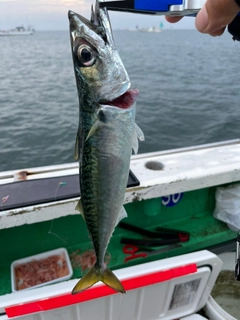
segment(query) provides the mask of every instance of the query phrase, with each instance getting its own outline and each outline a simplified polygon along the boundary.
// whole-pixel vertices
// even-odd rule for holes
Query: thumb
[[[233,20],[240,10],[240,6],[236,3],[240,0],[207,0],[205,4],[198,14],[195,21],[196,28],[203,33],[207,33],[214,36],[221,35],[224,31],[226,26]]]

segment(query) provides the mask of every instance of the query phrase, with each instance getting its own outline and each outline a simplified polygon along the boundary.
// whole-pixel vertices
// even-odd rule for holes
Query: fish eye
[[[81,45],[77,48],[77,56],[80,62],[85,66],[92,66],[94,63],[96,59],[96,52],[89,46],[85,44]]]

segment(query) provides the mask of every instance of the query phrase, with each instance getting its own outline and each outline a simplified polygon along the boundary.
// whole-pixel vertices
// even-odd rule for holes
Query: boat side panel
[[[236,234],[227,228],[225,224],[213,218],[213,211],[215,203],[215,187],[212,187],[184,193],[181,198],[175,205],[171,206],[165,205],[166,201],[162,197],[138,202],[136,197],[134,202],[124,205],[128,213],[128,217],[125,221],[140,227],[153,231],[157,227],[164,227],[183,230],[190,232],[190,241],[182,243],[181,247],[172,249],[158,254],[143,258],[138,258],[125,262],[126,254],[122,252],[124,246],[120,242],[122,237],[130,237],[141,238],[141,236],[135,234],[117,227],[111,239],[106,257],[106,261],[113,270],[142,263],[176,256],[202,249],[234,239]],[[10,265],[15,260],[61,247],[66,247],[70,256],[74,273],[72,278],[79,278],[85,271],[86,257],[93,257],[92,243],[87,231],[85,223],[80,214],[76,215],[68,215],[68,216],[47,221],[0,230],[1,246],[0,275],[0,296],[11,292]]]

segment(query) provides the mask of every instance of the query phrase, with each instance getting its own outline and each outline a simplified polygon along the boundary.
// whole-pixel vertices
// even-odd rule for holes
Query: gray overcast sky
[[[68,23],[67,14],[68,10],[73,10],[89,19],[90,17],[90,12],[91,4],[95,4],[95,0],[25,0],[0,0],[0,29],[8,29],[16,27],[18,25],[32,25],[37,31],[44,30],[68,30]],[[124,13],[110,12],[110,18],[113,29],[126,29],[138,27],[151,27],[153,26],[158,27],[161,21],[164,23],[164,28],[185,29],[194,28],[194,18],[190,17],[186,17],[180,22],[176,24],[168,24],[163,16],[154,16],[136,14]]]

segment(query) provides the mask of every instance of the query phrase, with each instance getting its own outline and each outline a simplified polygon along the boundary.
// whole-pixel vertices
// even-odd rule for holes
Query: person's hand
[[[240,10],[240,6],[236,2],[240,3],[240,0],[234,1],[236,0],[207,0],[205,4],[202,9],[198,13],[195,21],[195,25],[198,31],[209,34],[212,36],[218,36],[222,35],[226,27],[236,16]],[[174,23],[179,21],[183,17],[171,16],[165,17],[168,22]]]

